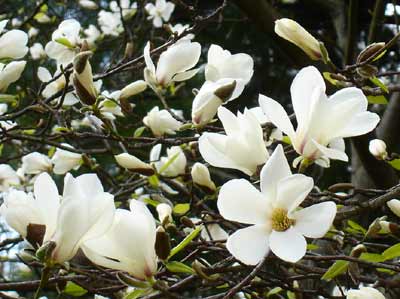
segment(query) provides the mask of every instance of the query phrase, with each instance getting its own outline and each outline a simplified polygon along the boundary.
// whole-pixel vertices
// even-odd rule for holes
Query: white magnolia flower
[[[183,151],[180,146],[173,146],[166,149],[167,155],[160,158],[159,159],[159,155],[161,150],[161,145],[158,146],[160,147],[154,148],[150,154],[151,161],[158,161],[154,163],[154,165],[159,173],[162,169],[161,175],[168,177],[175,177],[186,173],[186,168],[187,160],[185,155]],[[164,167],[168,162],[169,164],[167,168]]]
[[[16,172],[10,165],[6,164],[0,164],[0,192],[3,192],[8,191],[9,188],[20,184],[20,179],[17,173]]]
[[[369,132],[375,128],[379,121],[379,115],[367,111],[368,100],[360,89],[352,87],[342,89],[328,98],[325,93],[325,85],[324,80],[318,70],[314,67],[305,67],[297,74],[291,86],[291,92],[292,102],[298,125],[295,131],[285,110],[279,103],[268,97],[260,95],[259,100],[260,106],[272,123],[289,137],[294,148],[301,156],[293,162],[295,166],[302,159],[315,162],[323,167],[329,167],[329,159],[348,161],[348,157],[345,152],[345,146],[343,138],[362,135]]]
[[[101,33],[97,28],[97,27],[92,24],[90,24],[87,29],[84,30],[85,39],[90,47],[93,47],[96,41],[100,38],[101,34]]]
[[[93,75],[91,65],[89,62],[89,58],[91,57],[92,53],[91,51],[85,51],[81,52],[74,57],[73,62],[74,71],[73,73],[72,80],[75,92],[82,103],[87,105],[91,105],[95,104],[98,95],[98,91],[93,79]]]
[[[242,85],[241,90],[243,90],[244,86],[249,82],[253,74],[254,63],[252,58],[250,55],[243,53],[233,54],[217,45],[214,44],[209,47],[208,53],[208,59],[207,64],[205,70],[205,76],[207,81],[211,81],[215,82],[220,79],[227,78],[235,79],[238,85]]]
[[[321,238],[327,233],[336,215],[336,205],[332,202],[324,202],[299,210],[298,208],[313,187],[313,179],[301,174],[292,174],[281,145],[278,146],[261,171],[260,180],[261,193],[249,181],[242,179],[236,179],[229,181],[222,186],[219,195],[217,204],[220,213],[225,219],[242,223],[251,224],[251,226],[238,230],[229,237],[227,243],[227,248],[234,257],[246,264],[254,265],[261,261],[270,250],[281,259],[290,262],[297,262],[305,255],[307,244],[305,237],[312,238]]]
[[[222,123],[226,133],[226,135],[215,133],[203,133],[199,140],[199,149],[203,159],[213,166],[218,167],[237,169],[249,175],[253,175],[256,171],[258,166],[264,164],[267,160],[269,156],[263,138],[263,132],[259,123],[253,114],[249,110],[245,109],[244,113],[238,112],[236,116],[224,107],[218,108],[218,116]]]
[[[387,205],[390,209],[396,216],[400,217],[400,200],[396,199],[393,199],[389,201],[388,200]]]
[[[214,183],[211,179],[209,170],[208,169],[205,165],[198,162],[193,165],[191,172],[191,175],[194,183],[201,186],[205,187],[211,191],[215,191],[216,187]]]
[[[154,174],[154,170],[152,166],[150,164],[146,163],[134,156],[127,153],[124,153],[114,156],[118,165],[127,169],[140,173],[144,175],[150,175]]]
[[[385,299],[385,297],[382,293],[375,289],[371,287],[361,287],[361,288],[357,290],[355,289],[349,290],[347,293],[346,299]]]
[[[44,83],[51,81],[55,77],[59,77],[50,83],[46,84],[46,86],[42,92],[43,97],[49,98],[64,89],[66,85],[66,79],[64,75],[60,75],[60,70],[57,70],[52,76],[49,70],[44,67],[39,67],[37,73],[39,80]],[[79,102],[79,101],[73,92],[67,92],[64,98],[63,105],[66,106],[71,106]],[[54,100],[59,103],[61,96],[57,98]]]
[[[384,160],[388,155],[386,148],[387,148],[386,143],[382,140],[378,139],[374,139],[369,142],[369,152],[376,158],[380,160]]]
[[[98,15],[98,22],[102,31],[105,35],[118,36],[123,30],[123,26],[120,15],[119,13],[115,13],[102,10],[101,10]]]
[[[185,24],[185,25],[178,23],[173,26],[170,23],[169,27],[171,31],[172,32],[178,35],[181,35],[182,33],[190,28],[189,24]],[[184,39],[191,40],[196,36],[192,33],[186,35],[181,39],[186,40]]]
[[[168,222],[172,222],[172,208],[169,204],[163,203],[161,203],[157,205],[156,210],[158,214],[158,218],[161,223],[163,224]]]
[[[76,170],[79,168],[82,162],[82,155],[78,153],[68,151],[63,149],[57,148],[51,160],[54,165],[53,170],[54,174],[64,174],[73,169]],[[73,148],[71,145],[64,143],[61,145]]]
[[[0,37],[0,59],[19,59],[23,57],[27,54],[28,50],[27,44],[28,42],[28,35],[24,32],[20,30],[14,29],[4,33]],[[7,20],[3,20],[0,25],[0,33],[2,33],[7,23]]]
[[[128,272],[136,278],[144,280],[154,275],[157,270],[157,257],[155,252],[156,228],[155,222],[151,213],[143,203],[135,200],[130,201],[130,211],[121,209],[117,209],[115,214],[114,221],[110,229],[103,235],[99,238],[85,242],[83,249],[85,254],[90,260],[96,264],[109,268]]]
[[[20,78],[23,71],[25,69],[26,61],[13,61],[7,64],[0,63],[0,92],[5,92],[10,84],[15,82]]]
[[[36,37],[38,34],[39,33],[39,29],[38,29],[34,27],[30,27],[30,29],[28,31],[28,37],[31,38]]]
[[[120,106],[117,102],[120,95],[120,91],[115,91],[117,92],[109,93],[108,91],[104,91],[103,90],[102,95],[106,97],[106,99],[101,101],[98,106],[102,115],[106,118],[110,120],[115,120],[117,115],[118,116],[123,116],[122,110]]]
[[[8,110],[8,105],[5,103],[0,103],[0,115],[1,115],[5,114]]]
[[[144,49],[144,55],[146,66],[144,70],[144,77],[147,83],[155,90],[158,86],[168,87],[173,81],[178,82],[187,80],[193,77],[198,71],[198,69],[192,69],[197,63],[200,57],[201,51],[201,47],[199,43],[187,40],[173,44],[165,51],[161,53],[156,68],[150,56],[150,42],[147,43]]]
[[[149,15],[147,20],[153,20],[153,26],[157,28],[158,28],[162,27],[163,23],[164,22],[168,22],[175,7],[175,4],[171,2],[164,0],[156,0],[155,5],[152,3],[147,3],[145,7],[145,9]]]
[[[46,55],[46,53],[42,45],[43,44],[38,43],[34,43],[29,49],[31,56],[33,60],[38,60],[45,57]]]
[[[318,60],[322,58],[322,55],[319,41],[314,37],[306,30],[299,24],[293,20],[285,18],[275,21],[275,33],[302,49],[310,58],[314,60]]]
[[[79,5],[83,8],[91,10],[95,10],[98,8],[98,4],[97,6],[96,2],[89,0],[79,0]]]
[[[202,126],[210,122],[216,114],[219,107],[223,104],[232,100],[236,99],[242,93],[244,86],[243,84],[238,84],[236,80],[227,78],[223,78],[215,82],[210,81],[206,81],[202,86],[196,95],[194,100],[192,104],[192,120],[194,124]]]
[[[270,123],[270,121],[266,115],[264,113],[261,108],[262,107],[255,107],[250,109],[249,109],[257,119],[259,121],[260,125],[264,125],[268,123]],[[273,128],[269,136],[269,138],[265,145],[269,146],[274,140],[278,140],[280,141],[284,138],[283,137],[282,131],[277,128]]]
[[[109,7],[110,5],[110,9],[115,13],[121,14],[120,13],[121,8],[122,10],[122,15],[124,19],[124,20],[128,18],[133,16],[136,12],[137,8],[137,2],[132,2],[132,4],[131,5],[130,0],[117,0],[120,2],[119,3],[116,1],[111,1]]]
[[[99,178],[94,174],[84,174],[74,178],[71,174],[66,174],[64,181],[63,198],[59,210],[57,220],[57,225],[54,236],[50,239],[56,243],[56,247],[52,254],[52,259],[60,263],[70,259],[74,256],[84,242],[103,236],[113,223],[115,208],[112,194],[105,192]],[[50,190],[40,189],[45,194],[50,194]]]
[[[52,41],[48,42],[45,48],[46,54],[51,58],[56,60],[58,65],[66,65],[72,62],[79,49],[81,43],[81,39],[79,34],[81,29],[81,25],[77,20],[73,19],[68,19],[60,23],[57,30],[53,32],[52,37]]]
[[[45,155],[38,152],[33,152],[29,154],[28,154],[23,157],[22,158],[22,166],[21,166],[25,174],[38,174],[42,172],[46,172],[51,171],[52,167],[52,164],[50,159]]]
[[[174,118],[170,113],[170,112],[164,109],[160,111],[158,106],[155,106],[143,119],[144,124],[151,129],[152,133],[156,136],[161,136],[165,134],[175,134],[175,131],[179,129],[182,125],[182,123]]]

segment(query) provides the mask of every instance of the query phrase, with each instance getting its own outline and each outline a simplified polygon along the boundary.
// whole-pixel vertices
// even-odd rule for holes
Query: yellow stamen
[[[272,218],[271,216],[272,224],[272,229],[280,232],[285,231],[291,227],[294,223],[293,219],[288,218],[287,214],[287,210],[286,210],[282,208],[275,208],[272,213]]]

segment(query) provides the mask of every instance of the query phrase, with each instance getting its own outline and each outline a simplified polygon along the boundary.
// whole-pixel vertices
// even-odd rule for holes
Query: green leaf
[[[325,79],[326,80],[332,84],[332,85],[337,86],[339,82],[338,80],[332,78],[332,74],[328,72],[323,72],[323,76]]]
[[[315,250],[319,249],[319,246],[315,244],[307,244],[307,250]]]
[[[158,204],[161,204],[159,202],[150,198],[144,198],[143,201],[144,202],[147,204],[148,204],[154,207],[157,207]]]
[[[369,78],[369,79],[373,84],[377,86],[383,91],[386,93],[389,93],[389,91],[385,84],[378,78],[376,77],[371,77],[373,78]]]
[[[394,169],[399,170],[400,170],[400,159],[394,159],[388,162]]]
[[[357,223],[351,220],[348,220],[347,224],[352,228],[357,231],[363,234],[364,235],[366,234],[367,230]]]
[[[349,262],[347,261],[342,260],[338,260],[330,267],[329,268],[322,277],[323,280],[329,281],[336,277],[337,276],[347,271],[349,264]]]
[[[368,96],[367,95],[368,103],[373,104],[381,104],[385,105],[388,104],[388,101],[385,96],[381,95],[377,96],[370,96],[372,95]]]
[[[134,133],[134,137],[140,137],[142,135],[146,128],[147,127],[144,126],[137,128]]]
[[[148,177],[148,181],[151,186],[154,187],[158,187],[159,185],[159,180],[157,176],[155,175],[151,175],[153,176]]]
[[[198,234],[199,234],[203,227],[204,226],[199,226],[195,229],[187,236],[176,246],[172,249],[168,258],[169,259],[182,250],[195,238],[196,238]]]
[[[173,209],[173,213],[179,215],[183,215],[187,213],[190,209],[190,204],[188,203],[185,203],[181,204],[176,204]]]
[[[393,259],[397,257],[400,257],[400,243],[394,245],[387,249],[382,253],[384,260],[388,260]]]
[[[17,103],[17,96],[8,94],[0,94],[0,103],[13,104]]]
[[[74,47],[67,38],[64,38],[63,37],[55,39],[56,42],[68,48],[74,48]]]
[[[173,261],[171,262],[170,262],[165,265],[167,269],[171,272],[176,273],[182,273],[195,274],[195,272],[192,268],[188,266],[183,263],[177,261]]]
[[[63,291],[63,293],[74,297],[79,297],[85,295],[88,291],[75,283],[70,281],[68,281]]]
[[[283,290],[281,287],[276,287],[272,289],[268,291],[269,292],[265,295],[268,297],[273,296],[271,295],[275,295],[279,293]]]
[[[135,289],[135,290],[129,293],[125,296],[124,295],[124,299],[136,299],[148,292],[148,290],[146,289]]]
[[[365,252],[361,254],[360,259],[363,260],[371,262],[382,262],[386,259],[380,254],[372,253],[370,253]]]
[[[117,103],[113,102],[115,101],[109,100],[104,100],[101,105],[104,107],[109,108],[114,108],[118,106]]]
[[[283,136],[282,141],[283,142],[290,145],[292,144],[290,138],[287,136]]]

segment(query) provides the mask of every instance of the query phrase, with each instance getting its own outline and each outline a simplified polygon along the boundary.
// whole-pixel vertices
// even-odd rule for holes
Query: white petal
[[[263,225],[255,225],[242,229],[238,230],[234,233],[228,238],[226,246],[229,251],[235,258],[239,260],[243,263],[249,265],[255,265],[261,261],[269,252],[269,244],[268,239],[270,231],[270,227]]]
[[[331,226],[336,215],[337,208],[335,202],[322,202],[324,203],[315,204],[311,206],[295,212],[292,214],[291,218],[295,219],[295,223],[294,228],[303,235],[310,238],[321,238],[327,233]]]
[[[29,49],[26,45],[28,41],[28,35],[24,32],[20,30],[10,30],[2,35],[0,38],[0,58],[8,58],[17,59],[21,58],[25,56]]]
[[[41,82],[47,82],[51,80],[52,78],[51,74],[47,68],[43,67],[39,67],[37,73],[38,77]]]
[[[389,201],[388,200],[387,205],[390,209],[396,216],[400,217],[400,200],[396,199],[393,199]]]
[[[155,74],[155,66],[151,58],[150,53],[150,42],[147,42],[147,43],[144,49],[144,56],[146,67],[150,70],[152,74]]]
[[[348,161],[348,157],[344,151],[332,148],[329,148],[322,145],[313,140],[313,142],[318,149],[319,150],[323,153],[323,155],[330,159],[345,161],[347,162]]]
[[[240,129],[240,125],[237,117],[230,111],[227,108],[223,107],[219,107],[218,110],[218,117],[222,123],[225,131],[228,135],[237,133]]]
[[[260,94],[259,97],[259,104],[263,111],[273,124],[279,129],[286,134],[292,139],[294,138],[295,134],[293,126],[286,112],[281,104],[270,98]]]
[[[276,194],[278,183],[282,179],[291,175],[291,170],[284,153],[282,145],[278,145],[270,157],[267,162],[263,167],[261,171],[260,178],[261,182],[260,183],[261,192],[266,195],[268,199],[272,200],[276,198]]]
[[[287,230],[283,232],[272,231],[269,240],[270,244],[270,248],[273,253],[281,259],[285,261],[295,263],[301,259],[305,255],[306,251],[307,244],[305,238],[298,232],[292,227]]]
[[[187,80],[191,78],[197,74],[200,69],[196,68],[198,69],[195,69],[183,72],[177,74],[173,77],[173,81],[179,82]]]

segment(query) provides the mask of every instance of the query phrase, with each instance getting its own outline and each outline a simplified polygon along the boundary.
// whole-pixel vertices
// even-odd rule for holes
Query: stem
[[[42,271],[41,278],[39,285],[35,293],[34,298],[34,299],[38,299],[40,298],[40,294],[42,290],[45,286],[49,280],[49,279],[51,275],[51,269],[49,266],[45,266]]]

